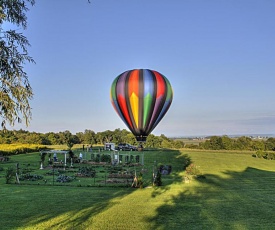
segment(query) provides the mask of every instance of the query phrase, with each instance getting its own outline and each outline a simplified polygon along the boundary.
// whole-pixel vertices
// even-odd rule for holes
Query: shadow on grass
[[[1,217],[0,222],[1,229],[73,229],[88,229],[88,226],[85,226],[85,222],[92,217],[115,205],[115,203],[110,201],[114,198],[122,198],[132,192],[135,189],[97,188],[58,187],[36,186],[17,186],[7,185],[6,192],[8,191],[8,187],[12,188],[12,194],[9,194],[9,197],[1,194],[1,199],[6,199],[6,201],[1,201],[1,206],[7,208],[0,210]]]
[[[171,184],[179,182],[181,183],[183,179],[180,175],[180,174],[191,162],[191,158],[186,154],[182,154],[180,151],[176,150],[162,149],[160,150],[154,153],[154,151],[146,153],[144,155],[146,159],[146,163],[145,167],[146,167],[148,171],[147,172],[144,176],[145,179],[147,184],[145,185],[152,185],[153,177],[153,172],[155,169],[155,174],[157,169],[160,165],[170,165],[172,168],[171,174],[167,175],[162,175],[163,186],[168,186]]]
[[[275,172],[270,172],[248,167],[245,171],[241,172],[229,171],[224,172],[224,177],[210,174],[205,174],[206,178],[197,180],[186,186],[178,195],[174,196],[156,210],[157,212],[155,216],[145,220],[153,224],[153,229],[244,229],[275,229],[275,220],[273,216],[275,199]]]

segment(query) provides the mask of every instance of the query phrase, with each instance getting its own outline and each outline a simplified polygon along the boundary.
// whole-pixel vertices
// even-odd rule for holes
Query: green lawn
[[[39,185],[27,185],[5,184],[5,170],[0,172],[0,229],[124,229],[268,229],[275,229],[275,219],[273,213],[275,201],[275,161],[253,158],[250,153],[184,150],[180,151],[174,150],[158,150],[154,151],[144,151],[145,159],[144,171],[148,170],[143,177],[146,188],[136,189],[124,187],[90,187]],[[172,175],[162,177],[164,185],[158,188],[151,187],[152,171],[154,164],[172,164]],[[184,175],[183,166],[188,159],[194,163],[206,177],[198,180],[193,180],[189,183],[184,183]],[[39,168],[37,153],[13,156],[10,163],[0,163],[0,167],[6,169],[9,165],[13,165],[17,162]]]

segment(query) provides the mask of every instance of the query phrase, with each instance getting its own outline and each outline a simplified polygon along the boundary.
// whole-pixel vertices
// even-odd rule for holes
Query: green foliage
[[[186,169],[186,171],[185,169],[187,175],[192,176],[201,176],[202,174],[198,167],[199,166],[197,166],[194,164],[190,164]]]
[[[88,177],[92,177],[92,178],[96,176],[96,171],[93,167],[83,166],[85,167],[80,167],[78,173],[82,175],[83,176]]]
[[[184,147],[184,142],[183,142],[179,140],[174,140],[176,141],[173,141],[172,147],[177,148],[175,149],[180,149]]]
[[[24,174],[21,174],[19,177],[20,182],[22,180],[35,181],[44,179],[43,178],[43,177],[42,175],[28,173]]]
[[[253,140],[249,137],[247,137],[243,136],[236,139],[232,138],[230,138],[227,136],[212,136],[210,139],[200,143],[198,147],[202,149],[217,150],[249,150],[253,151],[258,150],[264,150],[264,149],[268,150],[272,150],[273,146],[273,140],[274,142],[274,150],[275,148],[275,138],[269,138],[266,142],[258,140]],[[191,148],[196,148],[196,146],[191,146]],[[188,145],[184,147],[189,147]]]
[[[149,134],[146,141],[146,147],[153,148],[160,148],[161,146],[162,140],[161,138],[156,136],[152,134]]]
[[[259,150],[260,151],[256,151],[256,153],[251,156],[253,156],[259,158],[261,158],[269,160],[275,160],[275,153],[268,152]]]
[[[96,162],[100,162],[101,159],[100,154],[96,154],[95,161]]]
[[[190,144],[185,144],[184,147],[190,149],[201,149],[202,147],[202,145],[192,144],[194,143],[188,143]]]
[[[10,23],[14,26],[25,30],[27,26],[27,19],[26,12],[28,11],[27,4],[28,2],[34,5],[35,1],[33,0],[19,0],[15,1],[3,0],[0,3],[0,52],[1,62],[0,67],[1,85],[0,96],[1,100],[0,109],[0,116],[2,120],[1,125],[4,130],[6,127],[6,123],[12,125],[16,122],[21,122],[23,118],[27,126],[31,118],[31,108],[29,102],[32,98],[33,94],[28,78],[28,76],[23,67],[26,62],[33,63],[35,62],[28,54],[28,48],[30,44],[27,38],[17,29],[4,30],[3,23]]]
[[[107,140],[111,141],[117,144],[122,142],[131,144],[136,146],[138,145],[133,134],[126,130],[115,129],[117,130],[96,133],[90,130],[87,130],[83,133],[72,134],[68,131],[56,133],[48,133],[44,134],[40,133],[32,133],[24,130],[14,131],[0,131],[0,144],[9,143],[28,143],[49,145],[50,144],[67,145],[69,149],[76,144],[84,144],[88,140],[94,144],[100,144]],[[163,133],[161,136],[156,136],[152,134],[147,136],[147,140],[143,147],[147,148],[161,148],[170,149],[168,148],[180,149],[184,147],[194,149],[217,150],[245,150],[256,151],[258,150],[275,151],[275,138],[269,138],[266,140],[255,140],[248,137],[230,138],[227,136],[213,136],[208,139],[209,140],[196,142],[196,144],[190,143],[184,144],[183,140],[167,138]]]
[[[275,138],[268,138],[266,142],[265,143],[265,149],[271,151],[275,151]]]
[[[10,184],[12,181],[13,180],[14,180],[16,173],[14,168],[13,167],[9,167],[6,171],[6,175],[5,176],[6,180],[6,184]]]
[[[143,176],[141,172],[140,172],[137,178],[137,185],[139,188],[143,188]]]
[[[105,162],[110,163],[111,161],[111,156],[106,154],[102,154],[100,157],[100,161],[103,162]]]
[[[27,143],[31,144],[52,145],[66,145],[70,149],[76,144],[90,144],[103,144],[103,143],[111,140],[114,144],[124,143],[128,143],[135,146],[139,146],[133,134],[126,130],[117,129],[113,131],[108,130],[104,132],[100,132],[96,133],[90,130],[87,130],[83,133],[78,133],[75,135],[71,134],[68,130],[63,132],[55,133],[52,132],[44,134],[40,133],[30,132],[22,130],[14,131],[5,131],[7,132],[0,131],[0,144],[22,143],[23,144]],[[179,140],[173,140],[169,138],[162,134],[160,137],[150,134],[147,138],[147,140],[144,147],[151,148],[174,148],[179,149],[184,147],[184,143]]]
[[[67,153],[69,153],[69,158],[71,158],[69,159],[74,158],[74,154],[72,150],[71,150]]]
[[[162,186],[162,173],[161,175],[160,170],[157,170],[156,176],[154,177],[153,182],[153,186]]]
[[[76,133],[76,135],[81,143],[89,144],[93,144],[92,145],[97,143],[96,140],[96,135],[94,131],[90,130],[85,129],[87,130],[84,131],[84,133],[80,132]]]
[[[76,179],[74,178],[76,177],[69,176],[62,174],[60,175],[56,178],[56,182],[65,183],[71,182]]]
[[[132,184],[132,187],[137,188],[143,188],[143,176],[141,172],[140,172],[138,176],[135,176]]]

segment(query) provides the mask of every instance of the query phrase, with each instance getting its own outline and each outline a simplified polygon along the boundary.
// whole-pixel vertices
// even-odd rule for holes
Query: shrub
[[[252,154],[253,157],[262,158],[270,160],[275,160],[275,153],[266,152],[259,150],[254,154]]]
[[[258,151],[257,150],[255,154],[257,158],[262,158],[263,156],[263,151],[259,150]]]
[[[20,175],[20,178],[18,179],[22,180],[26,180],[33,181],[42,180],[43,178],[43,176],[41,175],[27,173],[25,174]]]
[[[9,167],[6,171],[6,176],[5,174],[6,180],[6,184],[10,184],[11,182],[15,177],[16,173],[15,174],[15,169],[11,167]]]
[[[74,177],[73,177],[65,175],[59,175],[56,180],[56,182],[65,183],[67,183],[72,181],[76,178]]]
[[[199,177],[197,176],[202,176],[202,173],[201,172],[195,164],[190,164],[186,169],[186,174],[189,176],[195,176]]]
[[[91,178],[95,177],[96,173],[96,171],[92,168],[94,167],[82,167],[78,169],[80,170],[77,172],[83,176],[88,177],[93,177]]]
[[[273,153],[267,153],[266,158],[266,159],[270,160],[274,160],[275,158],[275,154]]]
[[[156,176],[154,178],[153,182],[153,186],[161,186],[162,184],[162,180],[161,176],[162,178],[161,174],[162,175],[158,169]]]
[[[142,173],[140,172],[138,176],[135,176],[132,184],[132,187],[137,188],[143,188],[143,182]]]
[[[97,154],[95,160],[95,162],[100,162],[100,154]]]
[[[101,156],[101,160],[100,158],[101,162],[106,162],[110,163],[111,161],[111,156],[109,155],[102,154]]]
[[[138,177],[137,180],[137,184],[139,188],[143,188],[143,182],[142,173],[140,172]]]

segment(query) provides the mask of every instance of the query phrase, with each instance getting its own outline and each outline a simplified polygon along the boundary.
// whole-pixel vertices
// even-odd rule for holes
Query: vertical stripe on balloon
[[[153,107],[155,106],[152,106],[153,102],[154,95],[155,89],[154,78],[151,71],[147,70],[144,70],[143,80],[144,84],[143,105],[144,110],[143,113],[143,121],[144,127],[149,124],[151,113],[152,115]]]
[[[128,81],[128,92],[130,104],[130,106],[134,121],[133,121],[136,127],[138,127],[138,112],[139,100],[138,96],[139,86],[139,71],[137,70],[133,70],[130,74]]]

